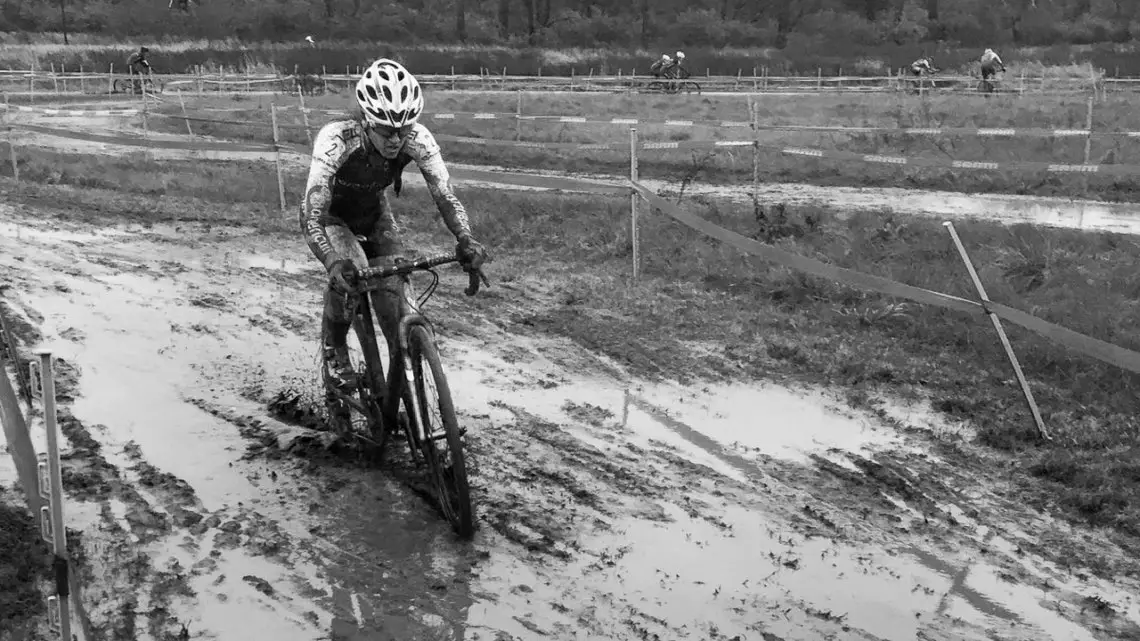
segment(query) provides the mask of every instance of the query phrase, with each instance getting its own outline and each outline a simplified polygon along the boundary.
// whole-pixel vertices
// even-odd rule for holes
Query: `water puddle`
[[[587,404],[602,409],[606,422],[621,427],[630,439],[662,442],[681,451],[689,459],[739,480],[756,475],[757,467],[748,454],[761,454],[807,464],[810,454],[835,449],[856,452],[860,450],[902,446],[894,430],[842,407],[821,392],[794,391],[780,386],[758,383],[709,386],[697,391],[673,383],[659,384],[637,383],[633,388],[595,379],[575,378],[553,387],[512,385],[509,400],[542,417],[563,424],[574,414],[573,405]],[[484,387],[502,379],[487,373],[504,370],[508,365],[498,357],[456,345],[448,354],[459,361],[449,372],[460,406],[472,412],[492,412]]]
[[[611,533],[581,542],[582,553],[553,582],[545,581],[516,558],[493,556],[481,572],[476,590],[499,596],[495,602],[481,602],[469,610],[468,625],[510,631],[523,623],[528,630],[549,633],[573,627],[589,614],[602,631],[608,626],[635,626],[664,638],[716,638],[754,638],[758,632],[769,632],[789,641],[823,638],[824,630],[853,629],[868,635],[845,637],[911,641],[925,631],[960,626],[963,638],[983,638],[981,630],[1015,628],[1020,632],[1076,640],[1095,639],[1091,633],[1054,613],[1038,591],[1003,582],[993,568],[979,564],[961,570],[935,560],[932,554],[865,548],[779,531],[769,514],[727,505],[716,516],[720,524],[693,518],[676,505],[661,503],[662,514],[654,520],[627,518],[613,524]],[[522,605],[546,603],[554,606],[548,611]],[[605,604],[605,613],[588,603]]]

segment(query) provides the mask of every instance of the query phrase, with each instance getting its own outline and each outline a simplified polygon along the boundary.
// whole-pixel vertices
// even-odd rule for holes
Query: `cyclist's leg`
[[[356,378],[348,358],[347,337],[355,312],[356,298],[336,291],[331,286],[327,286],[324,299],[324,309],[322,319],[322,344],[325,361],[335,382],[341,386],[350,388],[356,384]],[[368,266],[367,259],[360,243],[350,229],[342,224],[327,224],[325,230],[336,256],[349,259],[359,270]]]
[[[403,255],[404,248],[396,221],[390,207],[386,193],[382,193],[379,198],[379,213],[372,229],[367,235],[362,247],[370,266],[390,265],[399,257]],[[385,279],[373,298],[377,318],[389,347],[389,354],[394,355],[397,351],[397,331],[400,318],[407,310],[404,302],[408,280],[407,276],[394,276]],[[395,360],[390,360],[391,366],[395,366]]]

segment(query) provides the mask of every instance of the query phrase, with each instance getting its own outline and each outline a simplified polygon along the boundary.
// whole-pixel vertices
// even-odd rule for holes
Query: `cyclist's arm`
[[[447,227],[456,238],[471,234],[470,224],[464,207],[451,189],[449,173],[442,157],[442,153],[437,141],[428,129],[422,125],[416,124],[405,146],[405,150],[417,164],[424,178],[430,194],[435,202]]]
[[[320,130],[314,142],[311,165],[305,191],[305,196],[301,204],[300,221],[307,244],[316,257],[327,267],[334,254],[332,246],[325,229],[325,225],[332,199],[332,191],[336,172],[344,161],[361,145],[361,134],[351,121],[335,121],[327,124]]]

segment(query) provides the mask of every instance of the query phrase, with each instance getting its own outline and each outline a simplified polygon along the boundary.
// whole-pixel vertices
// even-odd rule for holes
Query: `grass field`
[[[764,96],[756,98],[761,122],[766,125],[1084,129],[1088,102],[1084,97],[1039,96],[987,98],[973,96],[816,95],[812,96]],[[763,150],[760,160],[760,180],[865,187],[886,186],[1092,198],[1125,201],[1138,200],[1140,177],[1057,173],[1020,170],[970,170],[906,167],[794,156]],[[762,131],[758,136],[762,145],[803,147],[864,153],[904,155],[941,161],[958,160],[1001,162],[1033,161],[1080,165],[1084,159],[1085,137],[998,137]],[[491,112],[509,115],[499,120],[425,120],[435,133],[512,140],[520,133],[523,141],[596,143],[628,140],[628,125],[527,121],[517,130],[513,119],[519,95],[437,91],[428,95],[428,113]],[[585,116],[592,119],[623,117],[657,120],[748,121],[747,96],[666,96],[587,94],[523,94],[522,114]],[[452,161],[519,167],[627,175],[628,151],[535,150],[447,142],[444,153]],[[638,159],[642,176],[677,181],[692,175],[705,182],[745,185],[752,179],[752,153],[749,147],[713,150],[645,150]],[[189,108],[194,117],[247,122],[252,124],[192,122],[195,132],[224,138],[267,141],[272,139],[268,113],[270,97],[194,98]],[[639,136],[646,141],[749,140],[753,134],[748,128],[684,127],[640,124]],[[1099,133],[1140,130],[1140,116],[1126,96],[1111,96],[1093,107],[1093,130]],[[1091,138],[1090,163],[1140,164],[1140,139],[1099,135]],[[280,112],[283,140],[308,144],[298,110]],[[307,98],[307,106],[314,109],[344,109],[347,95]],[[176,133],[186,131],[180,119],[151,119],[154,129]],[[174,116],[181,113],[177,100],[168,100],[161,110]],[[313,130],[332,117],[320,112],[309,119]],[[278,104],[297,104],[297,98],[277,97]],[[227,113],[204,111],[202,107],[236,109]]]
[[[644,282],[633,288],[629,283],[628,201],[623,197],[511,194],[460,187],[459,194],[471,210],[477,235],[492,249],[491,278],[500,281],[556,283],[560,304],[517,321],[534,330],[570,337],[649,376],[736,379],[782,378],[827,383],[848,389],[851,402],[863,404],[875,393],[930,399],[937,410],[975,425],[979,442],[1000,450],[1014,462],[1013,491],[1018,501],[1060,511],[1072,519],[1114,529],[1124,543],[1140,551],[1140,470],[1135,443],[1140,431],[1140,378],[1075,354],[1016,327],[1008,329],[1055,442],[1035,443],[1031,421],[993,331],[984,318],[896,302],[752,260],[659,216],[646,216],[641,230]],[[1073,329],[1133,349],[1140,349],[1140,317],[1135,313],[1140,246],[1130,237],[961,221],[958,226],[992,298]],[[294,215],[273,212],[250,194],[273,192],[273,174],[205,164],[138,165],[53,155],[27,158],[29,176],[63,167],[56,185],[22,183],[17,190],[3,178],[8,200],[68,212],[77,218],[188,219],[258,225],[268,234],[298,234]],[[750,208],[692,201],[686,206],[718,224],[821,260],[963,297],[973,297],[967,276],[944,230],[935,221],[903,220],[875,212],[840,218],[833,211],[813,207],[789,211],[787,218],[761,227]],[[418,188],[393,201],[414,237],[447,243],[447,234],[433,216],[406,215],[433,210],[427,195]],[[477,301],[491,311],[502,289]],[[946,449],[958,451],[957,437],[944,436]],[[130,176],[154,175],[136,185]]]

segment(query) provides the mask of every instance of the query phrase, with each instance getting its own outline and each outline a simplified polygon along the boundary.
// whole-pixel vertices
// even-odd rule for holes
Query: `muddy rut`
[[[940,422],[921,407],[882,401],[875,412],[849,409],[828,390],[793,390],[762,383],[723,385],[650,382],[564,339],[546,335],[532,317],[557,302],[538,278],[497,283],[472,300],[462,295],[463,277],[447,271],[428,311],[435,318],[456,401],[469,432],[479,529],[473,542],[459,542],[425,497],[417,473],[398,456],[389,470],[370,467],[331,443],[327,434],[288,422],[267,408],[314,395],[321,272],[298,237],[274,236],[239,227],[84,223],[49,210],[0,209],[0,281],[4,306],[25,353],[34,345],[50,347],[59,361],[67,519],[77,533],[83,598],[92,620],[90,639],[765,639],[1124,639],[1140,634],[1140,589],[1131,577],[1100,578],[1077,562],[1073,550],[1095,550],[1100,558],[1124,559],[1101,534],[1079,531],[1000,498],[1000,477],[962,467],[940,443],[956,432],[968,448],[966,427]]]

